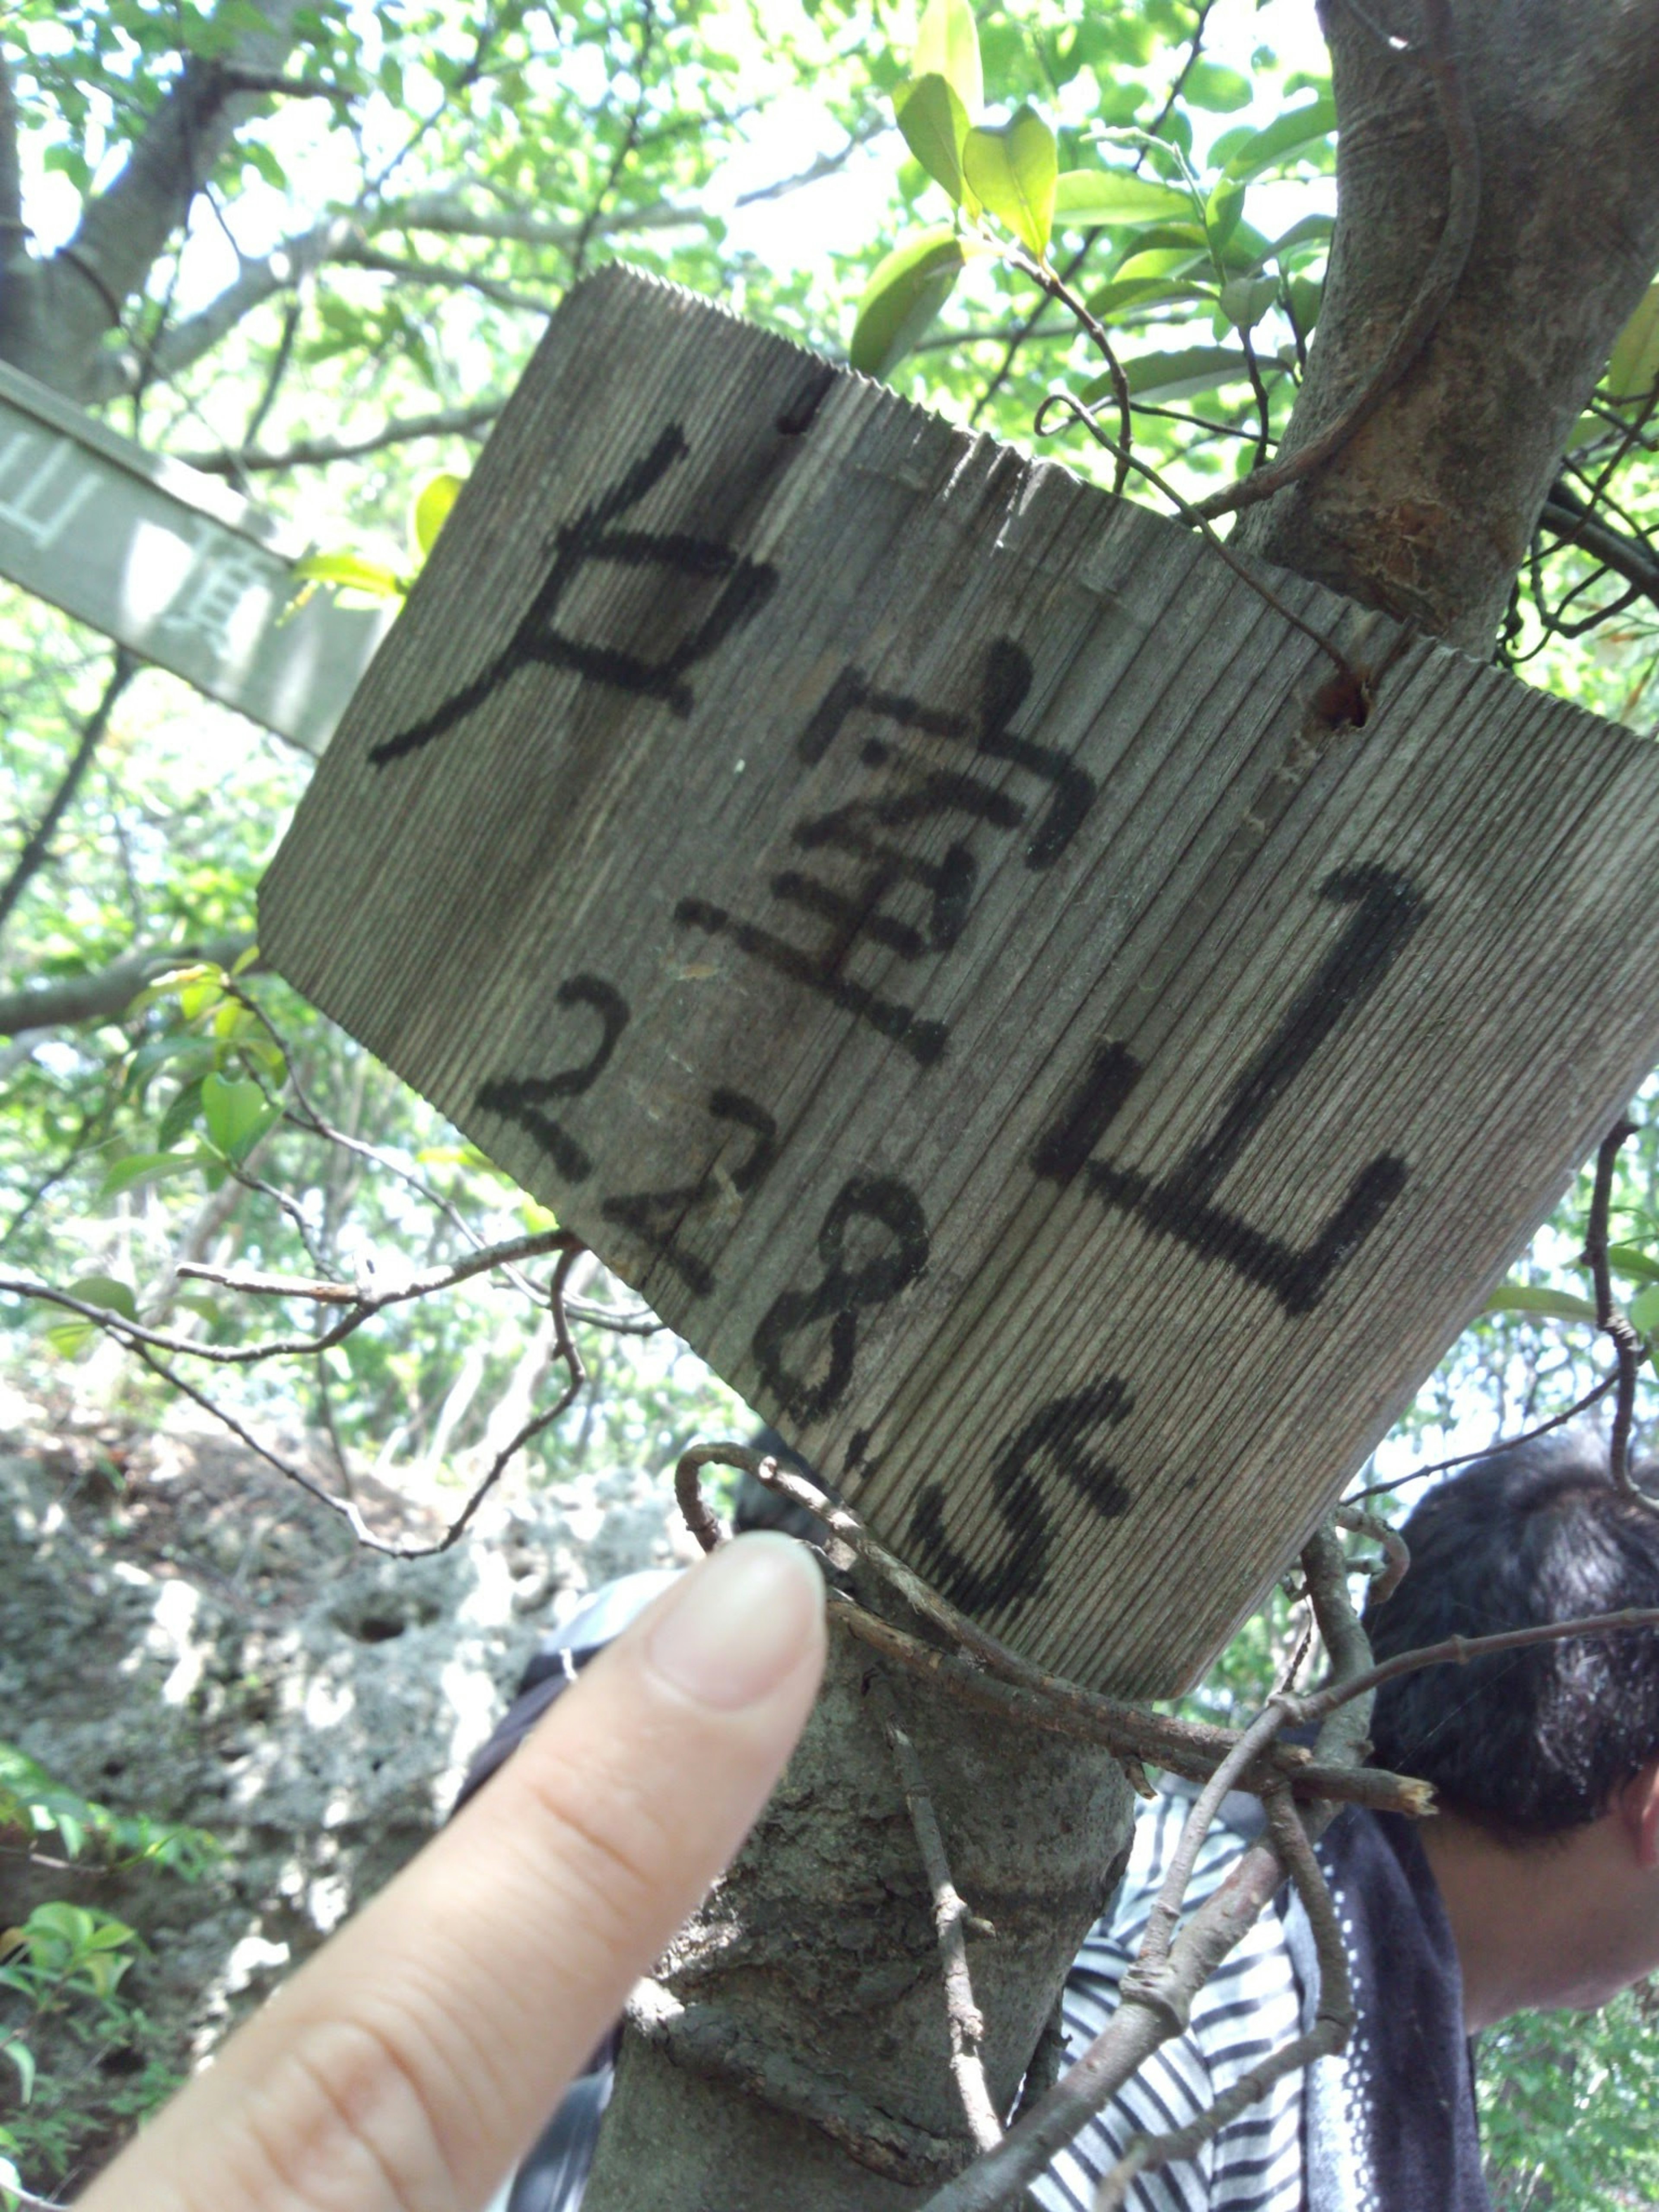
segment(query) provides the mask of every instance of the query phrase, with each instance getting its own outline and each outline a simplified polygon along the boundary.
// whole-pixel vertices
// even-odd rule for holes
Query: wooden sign
[[[0,363],[0,574],[305,749],[319,753],[389,623],[388,611],[343,611],[323,592],[295,608],[290,573],[298,549],[287,547],[273,519],[210,477],[141,448],[30,378]]]
[[[565,301],[310,789],[261,893],[261,945],[279,969],[547,1201],[954,1600],[1039,1660],[1125,1692],[1174,1692],[1226,1636],[1409,1398],[1659,1050],[1659,749],[1427,641],[1396,654],[1365,727],[1333,729],[1316,703],[1330,664],[1196,536],[653,282],[611,269]],[[1285,604],[1375,663],[1389,629],[1312,585],[1275,575]]]

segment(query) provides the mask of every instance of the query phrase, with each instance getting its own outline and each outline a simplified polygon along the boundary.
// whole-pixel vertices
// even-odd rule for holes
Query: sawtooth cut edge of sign
[[[875,1530],[950,1598],[1038,1662],[1121,1693],[1172,1693],[1203,1666],[1410,1398],[1659,1052],[1659,748],[1275,571],[1283,602],[1382,675],[1364,728],[1328,725],[1321,652],[1187,530],[918,407],[680,290],[613,266],[564,301],[312,785],[261,893],[261,945],[274,964],[548,1205],[856,1503]]]

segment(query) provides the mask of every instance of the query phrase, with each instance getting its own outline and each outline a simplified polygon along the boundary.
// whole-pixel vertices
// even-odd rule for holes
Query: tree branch
[[[336,264],[358,267],[410,282],[451,289],[469,289],[495,304],[514,310],[546,316],[553,313],[557,300],[526,293],[512,285],[471,270],[449,268],[415,258],[386,253],[355,236],[329,258]]]
[[[1207,520],[1255,505],[1325,465],[1374,414],[1423,353],[1462,277],[1474,242],[1480,204],[1480,148],[1468,95],[1455,58],[1449,0],[1422,0],[1431,79],[1446,145],[1449,179],[1443,228],[1407,313],[1396,327],[1370,375],[1344,409],[1316,436],[1271,465],[1196,503],[1195,512]]]
[[[254,942],[250,936],[237,935],[191,940],[132,951],[93,974],[33,985],[0,995],[0,1036],[58,1028],[88,1021],[106,1021],[118,1018],[154,977],[192,960],[230,968]]]
[[[323,437],[304,440],[282,450],[222,448],[179,455],[188,465],[207,473],[224,475],[285,471],[358,459],[393,446],[426,437],[475,434],[489,428],[506,402],[494,399],[389,421],[377,432],[357,437]]]
[[[701,1498],[697,1473],[710,1463],[741,1468],[822,1521],[847,1548],[889,1580],[945,1640],[943,1645],[921,1641],[831,1589],[831,1614],[843,1628],[897,1663],[946,1686],[966,1702],[1014,1722],[1102,1744],[1115,1753],[1205,1781],[1238,1741],[1233,1731],[1160,1714],[1043,1672],[960,1614],[872,1538],[848,1509],[835,1506],[815,1485],[749,1447],[721,1443],[693,1446],[679,1458],[675,1474],[676,1492],[689,1526],[706,1551],[722,1541],[721,1531]],[[1433,1809],[1429,1785],[1376,1769],[1357,1772],[1319,1767],[1302,1747],[1277,1745],[1255,1763],[1245,1781],[1252,1788],[1286,1782],[1300,1794],[1327,1795],[1420,1817]]]
[[[177,376],[215,347],[260,306],[339,257],[339,248],[361,236],[356,217],[330,216],[262,258],[244,262],[240,275],[201,309],[173,325],[158,341],[150,357],[150,374],[165,380]],[[100,354],[86,379],[82,396],[94,403],[123,396],[131,389],[137,376],[136,364],[108,351]]]
[[[49,859],[51,841],[69,809],[94,755],[106,732],[114,707],[138,668],[137,659],[124,647],[116,648],[112,671],[100,701],[83,725],[71,758],[38,825],[27,836],[8,880],[0,890],[0,931],[3,928],[27,886]]]
[[[242,33],[228,52],[213,59],[191,55],[150,116],[122,168],[104,191],[88,199],[64,254],[104,294],[94,316],[82,309],[76,337],[88,346],[118,319],[119,305],[139,291],[168,240],[186,220],[193,200],[260,95],[237,90],[233,79],[239,70],[264,75],[281,69],[295,41],[299,0],[256,0],[264,25]],[[106,302],[116,301],[118,313],[112,316]]]
[[[1653,1512],[1659,1507],[1645,1498],[1632,1481],[1630,1467],[1630,1445],[1640,1364],[1644,1347],[1641,1337],[1613,1296],[1608,1246],[1612,1187],[1619,1155],[1637,1126],[1621,1116],[1599,1146],[1583,1255],[1593,1273],[1598,1327],[1613,1344],[1617,1361],[1617,1381],[1608,1461],[1617,1488]]]
[[[871,1683],[871,1692],[895,1761],[931,1893],[935,1930],[940,1952],[952,2075],[970,2134],[978,2150],[987,2150],[1002,2139],[1003,2130],[987,2081],[981,2051],[986,2031],[984,2018],[975,1999],[967,1958],[966,1935],[974,1920],[954,1883],[945,1843],[923,1767],[913,1741],[903,1729],[890,1686],[878,1674]],[[980,1933],[994,1933],[980,1922]]]
[[[1153,1925],[1137,1960],[1121,1978],[1119,2004],[1103,2029],[1056,2086],[990,2150],[928,2200],[921,2212],[1002,2212],[1127,2081],[1159,2045],[1186,2029],[1193,1999],[1281,1887],[1287,1873],[1310,1881],[1316,1898],[1309,1915],[1328,1942],[1334,1923],[1316,1896],[1326,1887],[1309,1850],[1281,1839],[1285,1821],[1270,1809],[1273,1841],[1249,1847],[1218,1887],[1194,1911],[1164,1956]],[[1340,1545],[1323,1530],[1302,1555],[1310,1595],[1338,1675],[1370,1656],[1364,1630],[1348,1601]],[[1098,2203],[1114,2208],[1136,2171],[1183,2151],[1183,2136],[1146,2139],[1133,2146],[1114,2179],[1121,2185],[1115,2195],[1103,2190]],[[1270,2058],[1253,2088],[1249,2076],[1194,2123],[1195,2147],[1277,2078]],[[1273,1733],[1288,1717],[1303,1717],[1307,1701],[1274,1698],[1245,1736]],[[1347,1761],[1358,1748],[1349,1723],[1338,1729],[1328,1718],[1320,1732],[1319,1752]],[[1340,2046],[1346,2033],[1340,2012],[1347,1996],[1345,1971],[1333,1992],[1338,2001],[1317,2050]],[[1335,1807],[1321,1801],[1301,1816],[1302,1842],[1310,1845],[1328,1822]],[[1190,1816],[1182,1845],[1202,1821],[1207,1800],[1220,1794],[1212,1784]],[[1365,1684],[1340,1683],[1349,1699],[1364,1699]],[[1326,1990],[1322,1987],[1321,2026],[1327,2013]],[[1189,1868],[1196,1846],[1180,1854]],[[1284,1785],[1270,1793],[1284,1807]]]
[[[1559,478],[1551,488],[1541,518],[1556,534],[1559,544],[1578,546],[1659,605],[1659,562],[1646,548],[1617,532],[1596,518],[1583,498]]]

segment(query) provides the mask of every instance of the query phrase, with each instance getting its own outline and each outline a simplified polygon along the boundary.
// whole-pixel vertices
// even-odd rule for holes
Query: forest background
[[[889,379],[922,404],[1024,446],[1051,388],[1116,403],[1095,340],[1020,264],[1042,259],[1109,331],[1133,404],[1136,449],[1193,501],[1269,454],[1291,408],[1317,316],[1334,210],[1334,113],[1311,0],[1025,0],[977,11],[986,116],[1052,167],[1072,179],[1035,246],[1009,198],[1006,252],[965,253],[917,117],[894,118],[916,64],[915,13],[869,0],[645,0],[292,5],[292,0],[17,0],[0,12],[0,356],[133,436],[254,496],[317,551],[309,587],[398,595],[562,292],[602,261],[620,256]],[[257,967],[252,889],[309,775],[310,760],[10,588],[0,592],[1,768],[10,839],[1,879],[0,1373],[57,1431],[129,1442],[166,1425],[185,1385],[341,1505],[374,1482],[459,1507],[485,1476],[554,1492],[596,1461],[668,1474],[693,1435],[746,1433],[732,1395],[597,1271],[566,1284],[583,1384],[567,1364],[544,1296],[553,1221],[341,1033]],[[1616,349],[1522,573],[1501,649],[1517,674],[1648,734],[1659,720],[1659,479],[1649,426],[1659,392],[1659,290]],[[1519,2019],[1483,2039],[1482,2088],[1496,2195],[1507,2206],[1659,2203],[1659,2059],[1641,1991],[1594,2018]],[[87,1905],[39,1908],[0,1970],[0,2179],[43,2192],[78,2179],[110,2118],[91,2065],[135,2034],[123,1982],[144,1934]],[[1362,1479],[1403,1511],[1432,1465],[1562,1413],[1595,1389],[1607,1363],[1582,1252],[1589,1187],[1581,1180]],[[141,1787],[108,1814],[0,1745],[0,1843],[193,1866],[210,1844],[147,1820]],[[1613,1270],[1638,1331],[1659,1330],[1659,1125],[1644,1099],[1613,1190]],[[315,1328],[307,1279],[406,1288],[410,1272],[434,1279],[316,1357],[230,1358]],[[1297,1632],[1284,1596],[1224,1654],[1196,1702],[1231,1719],[1269,1687]],[[145,2048],[123,2124],[165,2089],[174,2054]],[[90,2061],[36,2063],[46,2019],[68,2015]],[[101,1310],[191,1348],[138,1350],[91,1317]],[[1075,436],[1042,447],[1108,482],[1112,460]],[[471,1254],[506,1245],[514,1265],[462,1274]],[[1655,1419],[1650,1355],[1638,1406],[1639,1441]]]

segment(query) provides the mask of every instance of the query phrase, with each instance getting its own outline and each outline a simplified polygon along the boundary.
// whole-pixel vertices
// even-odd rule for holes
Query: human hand
[[[811,1553],[787,1537],[745,1534],[698,1565],[590,1666],[487,1787],[418,1857],[295,1975],[77,2201],[82,2212],[478,2212],[544,2124],[559,2093],[620,2012],[629,1990],[693,1910],[759,1813],[804,1724],[823,1672],[823,1586]]]

